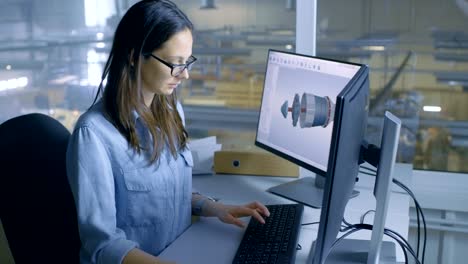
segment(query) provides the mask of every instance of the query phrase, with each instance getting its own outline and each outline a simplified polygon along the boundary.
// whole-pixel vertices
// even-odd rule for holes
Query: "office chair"
[[[66,174],[66,150],[70,133],[60,122],[46,115],[34,113],[16,117],[9,120],[0,125],[0,216],[11,251],[16,264],[29,263],[79,263],[79,255],[80,243],[75,205]]]

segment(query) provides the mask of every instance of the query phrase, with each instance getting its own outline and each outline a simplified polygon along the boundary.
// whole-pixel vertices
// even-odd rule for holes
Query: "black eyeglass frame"
[[[183,64],[176,64],[170,63],[162,59],[151,53],[146,54],[157,60],[163,64],[167,66],[171,69],[171,76],[176,77],[180,76],[186,69],[189,70],[191,70],[191,65],[192,67],[193,63],[197,61],[197,58],[192,55],[189,58],[187,63]],[[178,74],[174,75],[174,69],[182,67],[182,69]]]

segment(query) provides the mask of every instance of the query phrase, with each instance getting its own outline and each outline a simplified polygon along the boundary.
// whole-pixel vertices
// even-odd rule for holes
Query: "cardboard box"
[[[223,150],[215,152],[214,157],[214,170],[216,173],[233,174],[253,175],[274,176],[299,177],[299,166],[280,157],[270,153],[266,152],[235,150]]]

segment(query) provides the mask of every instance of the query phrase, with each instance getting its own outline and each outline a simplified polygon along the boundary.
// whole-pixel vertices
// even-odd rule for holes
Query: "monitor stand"
[[[322,200],[324,191],[324,187],[326,179],[322,175],[315,174],[315,177],[305,177],[269,188],[267,191],[280,196],[314,208],[322,208]],[[359,195],[359,191],[353,190],[350,199]]]
[[[335,246],[328,256],[325,263],[328,264],[339,264],[362,263],[367,263],[369,255],[369,250],[370,242],[367,240],[349,239],[345,239]],[[388,264],[393,263],[397,264],[396,255],[396,248],[394,242],[383,241],[381,245],[380,256],[380,263],[384,263]],[[311,246],[315,248],[315,240]]]

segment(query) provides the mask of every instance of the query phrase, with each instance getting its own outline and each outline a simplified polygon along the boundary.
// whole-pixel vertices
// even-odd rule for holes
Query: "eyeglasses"
[[[171,74],[173,77],[177,77],[184,72],[185,69],[190,70],[191,70],[192,67],[194,62],[198,59],[197,58],[191,55],[185,64],[173,64],[166,61],[158,57],[151,53],[150,53],[146,55],[149,55],[160,62],[167,66],[171,69]]]

